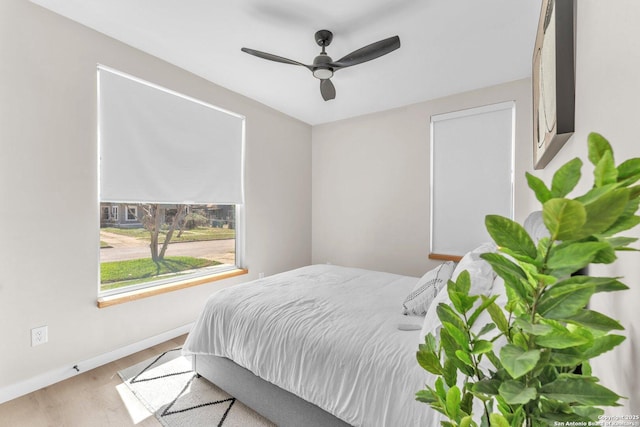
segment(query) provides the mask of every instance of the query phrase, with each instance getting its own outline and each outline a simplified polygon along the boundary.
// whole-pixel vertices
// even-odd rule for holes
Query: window
[[[101,212],[111,212],[111,218],[100,220],[100,294],[105,295],[188,279],[194,279],[242,266],[242,231],[244,118],[240,116],[105,67],[98,66],[98,133],[100,160],[100,194]],[[118,218],[119,209],[124,212],[122,220]]]
[[[513,219],[513,201],[515,103],[510,101],[501,103],[431,116],[431,239],[430,258],[456,259],[480,244],[491,240],[484,226],[484,219],[487,214],[498,214]]]
[[[129,205],[127,207],[127,215],[126,220],[129,221],[138,221],[138,216],[137,218],[138,213],[137,206],[133,206]]]
[[[131,212],[140,213],[134,219],[138,224],[103,224],[101,228],[100,239],[104,246],[101,250],[101,281],[100,288],[103,292],[132,289],[161,281],[164,283],[185,278],[199,276],[226,269],[234,268],[236,264],[236,207],[232,205],[197,204],[187,205],[163,204],[142,204],[135,206],[127,205],[127,221]]]

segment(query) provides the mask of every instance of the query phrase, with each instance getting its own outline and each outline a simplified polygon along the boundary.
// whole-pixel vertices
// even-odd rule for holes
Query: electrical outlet
[[[259,275],[259,279],[265,278],[264,277],[264,272],[260,272]]]
[[[31,347],[46,343],[48,340],[48,326],[42,326],[35,328],[31,329]]]

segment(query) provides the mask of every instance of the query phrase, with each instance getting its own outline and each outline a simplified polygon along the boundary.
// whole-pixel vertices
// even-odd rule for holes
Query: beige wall
[[[593,169],[587,159],[586,139],[589,132],[596,131],[608,138],[613,146],[617,164],[630,157],[640,157],[640,78],[638,72],[640,68],[640,3],[636,0],[579,0],[577,12],[576,93],[576,132],[563,149],[539,176],[549,183],[552,172],[565,162],[578,156],[584,161],[583,175],[589,175],[590,181]],[[640,313],[638,306],[640,299],[640,252],[618,253],[619,259],[613,265],[592,267],[592,274],[600,275],[623,276],[623,280],[631,289],[627,291],[608,294],[598,294],[592,301],[593,308],[621,321],[626,329],[627,340],[612,352],[607,353],[594,362],[594,371],[604,384],[620,394],[629,398],[621,408],[607,410],[607,414],[638,414],[640,410]],[[640,226],[633,231],[624,234],[640,238]]]
[[[271,274],[310,263],[311,229],[311,128],[307,125],[41,8],[25,0],[1,0],[0,5],[0,214],[2,226],[0,241],[0,389],[45,373],[75,364],[193,322],[208,295],[217,288],[257,277],[260,272]],[[96,309],[99,246],[98,235],[97,156],[96,145],[96,66],[98,62],[246,116],[246,263],[251,272],[247,276],[188,289],[104,309]],[[49,343],[30,348],[30,328],[42,325],[49,326]]]
[[[259,272],[272,273],[312,262],[352,265],[418,276],[435,264],[427,259],[429,235],[429,115],[507,100],[517,101],[516,170],[516,219],[520,221],[538,205],[526,187],[524,171],[531,171],[531,92],[529,79],[376,114],[315,127],[311,130],[308,126],[21,0],[1,0],[0,5],[0,217],[4,225],[0,241],[0,332],[3,349],[0,353],[0,387],[118,348],[191,322],[206,297],[217,285],[204,286],[101,310],[94,308],[98,267],[95,119],[95,66],[97,61],[247,116],[247,261],[253,279]],[[580,0],[578,9],[576,134],[547,168],[535,173],[548,182],[554,169],[576,155],[586,160],[585,136],[594,129],[612,140],[618,159],[640,155],[639,80],[640,58],[640,3],[635,0]],[[619,348],[595,363],[596,374],[609,386],[631,398],[624,407],[607,413],[636,413],[640,405],[640,385],[636,379],[640,361],[640,329],[637,304],[640,299],[640,254],[629,252],[603,274],[623,275],[632,289],[622,293],[598,296],[592,305],[622,321],[630,338]],[[29,345],[29,328],[49,324],[50,343],[33,349]]]
[[[313,127],[313,261],[317,263],[328,262],[418,276],[439,263],[429,260],[430,175],[429,130],[431,115],[513,100],[516,104],[516,179],[515,188],[516,219],[523,219],[532,208],[530,199],[522,194],[527,190],[524,170],[529,170],[532,162],[531,136],[531,84],[529,78],[488,88],[379,113]]]
[[[419,276],[437,263],[427,260],[429,236],[429,115],[507,100],[515,100],[517,112],[515,214],[519,222],[540,206],[528,188],[524,176],[525,171],[532,172],[531,82],[527,79],[380,113],[313,127],[313,263],[329,262]],[[574,157],[581,157],[585,164],[583,174],[592,174],[586,155],[586,138],[589,132],[598,130],[612,141],[618,162],[630,157],[640,157],[640,79],[638,72],[640,68],[640,3],[636,0],[579,0],[577,17],[576,133],[545,170],[533,172],[547,182],[558,167]],[[622,395],[629,397],[624,407],[606,410],[608,414],[637,414],[640,407],[640,383],[637,378],[640,367],[640,319],[638,307],[640,299],[640,253],[631,252],[619,255],[619,260],[612,266],[594,268],[594,274],[623,276],[632,290],[610,294],[598,294],[592,303],[594,308],[622,321],[628,337],[622,346],[593,362],[595,373],[603,383]],[[640,238],[640,229],[630,233]]]

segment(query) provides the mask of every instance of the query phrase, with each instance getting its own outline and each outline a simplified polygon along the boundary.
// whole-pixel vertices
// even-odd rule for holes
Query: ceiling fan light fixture
[[[333,75],[333,70],[330,68],[317,68],[313,70],[313,76],[321,80],[325,80],[331,78]]]
[[[326,52],[326,47],[332,42],[333,34],[328,30],[321,30],[315,33],[315,41],[322,49],[320,53],[315,57],[313,63],[309,65],[293,60],[272,54],[243,47],[240,49],[244,52],[263,59],[286,64],[301,66],[311,71],[314,77],[320,80],[320,90],[322,97],[326,102],[335,98],[336,94],[335,88],[331,80],[335,71],[369,61],[392,52],[400,47],[400,40],[397,35],[365,46],[350,53],[335,62],[332,59]]]

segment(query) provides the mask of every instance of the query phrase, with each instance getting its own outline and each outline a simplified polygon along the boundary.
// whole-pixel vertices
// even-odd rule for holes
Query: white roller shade
[[[107,68],[100,66],[98,70],[98,120],[100,155],[100,182],[101,202],[196,203],[243,204],[243,167],[244,117],[240,116]]]
[[[486,214],[497,214],[513,219],[513,177],[514,161],[513,157],[514,135],[515,103],[511,101],[502,103],[431,116],[431,174],[431,252],[437,254],[461,256],[483,243],[491,240],[484,223]]]

